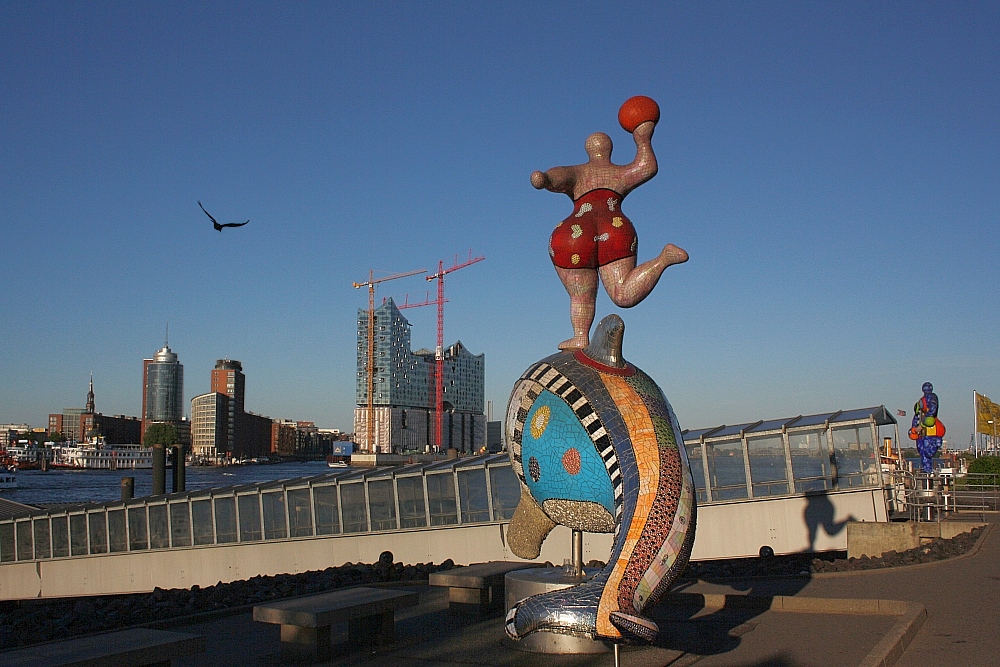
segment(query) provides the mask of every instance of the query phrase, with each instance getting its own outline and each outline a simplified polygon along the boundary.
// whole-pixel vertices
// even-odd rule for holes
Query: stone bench
[[[446,571],[431,573],[429,577],[429,586],[445,586],[449,588],[449,605],[452,610],[461,612],[474,611],[484,615],[501,610],[505,611],[504,605],[505,593],[505,575],[511,571],[539,567],[540,563],[501,561],[493,561],[454,568]]]
[[[348,643],[355,646],[367,646],[384,644],[394,640],[394,615],[396,609],[417,605],[419,597],[417,592],[377,588],[360,587],[278,601],[253,607],[253,619],[259,622],[280,624],[282,656],[286,659],[323,661],[331,656],[331,625],[340,622],[348,622]]]
[[[205,651],[205,641],[203,636],[184,633],[138,628],[71,639],[0,653],[0,664],[7,667],[170,667],[173,658],[191,655]]]

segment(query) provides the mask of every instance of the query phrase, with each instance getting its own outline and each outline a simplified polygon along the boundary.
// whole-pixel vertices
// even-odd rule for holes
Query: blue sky
[[[1000,137],[1000,8],[994,3],[413,3],[201,3],[179,2],[6,2],[0,10],[0,240],[5,251],[0,307],[6,318],[0,353],[0,421],[44,425],[47,413],[83,404],[91,370],[100,411],[139,415],[142,361],[162,346],[165,326],[185,368],[185,399],[207,391],[214,359],[228,357],[244,362],[248,410],[350,430],[354,398],[356,310],[367,298],[351,281],[451,262],[472,250],[488,259],[453,275],[447,283],[446,343],[458,339],[487,359],[487,396],[500,416],[518,374],[569,336],[568,301],[545,252],[548,234],[571,211],[568,198],[531,188],[530,171],[584,161],[583,140],[594,130],[611,134],[619,164],[632,160],[635,144],[616,122],[617,107],[632,94],[651,95],[663,111],[654,139],[660,174],[630,195],[623,208],[640,232],[640,262],[671,241],[691,253],[690,263],[670,268],[652,295],[634,309],[618,311],[602,293],[597,316],[619,311],[627,323],[625,355],[659,381],[687,429],[882,404],[910,412],[924,381],[934,382],[953,446],[970,441],[974,388],[1000,401],[997,298]],[[434,308],[409,309],[415,347],[434,345]],[[378,295],[422,300],[429,284],[413,277],[382,285]],[[252,220],[243,228],[216,233],[196,205],[198,199],[223,222]]]

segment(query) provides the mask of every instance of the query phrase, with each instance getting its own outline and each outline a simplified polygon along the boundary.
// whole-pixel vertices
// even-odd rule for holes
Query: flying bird
[[[240,223],[228,223],[222,224],[218,223],[214,217],[206,211],[200,201],[197,202],[199,206],[212,221],[215,229],[221,232],[224,227],[240,227],[246,225],[250,221],[249,218],[246,222]]]

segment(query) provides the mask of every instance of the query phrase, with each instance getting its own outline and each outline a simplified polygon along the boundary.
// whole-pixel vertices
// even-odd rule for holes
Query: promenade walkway
[[[677,588],[681,599],[718,599],[718,595],[749,596],[729,599],[746,602],[718,608],[698,608],[674,604],[663,604],[653,613],[662,627],[660,646],[623,649],[622,667],[686,667],[820,667],[860,665],[886,649],[886,638],[900,631],[900,616],[866,613],[831,613],[830,608],[845,612],[843,601],[825,608],[830,601],[892,600],[919,603],[927,610],[911,627],[919,627],[913,640],[895,664],[904,667],[1000,664],[1000,532],[997,517],[990,517],[990,525],[974,549],[962,557],[936,563],[900,568],[783,579],[686,583]],[[453,616],[448,610],[447,590],[420,585],[407,587],[420,593],[420,605],[397,615],[397,642],[373,653],[352,653],[323,664],[342,665],[420,667],[454,667],[476,665],[492,667],[585,667],[613,665],[613,656],[543,656],[518,651],[504,636],[501,617],[479,620]],[[252,622],[249,611],[219,618],[181,622],[169,627],[207,636],[207,653],[175,660],[177,667],[280,666],[278,627]],[[762,597],[771,601],[793,600],[784,610],[751,604]]]

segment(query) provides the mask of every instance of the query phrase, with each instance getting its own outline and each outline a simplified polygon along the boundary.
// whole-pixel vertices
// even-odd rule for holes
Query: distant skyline
[[[0,306],[7,319],[0,347],[0,421],[45,426],[47,414],[83,405],[91,370],[101,413],[140,415],[143,361],[162,346],[168,321],[171,347],[185,367],[185,414],[191,398],[208,390],[215,359],[239,359],[244,367],[248,408],[276,419],[300,419],[351,431],[355,389],[356,313],[367,299],[351,282],[463,259],[470,249],[488,259],[447,279],[445,344],[460,340],[474,354],[486,353],[486,396],[500,420],[515,378],[569,336],[568,299],[545,254],[548,235],[571,210],[568,198],[531,188],[530,172],[584,161],[583,140],[596,130],[612,136],[616,164],[631,161],[635,145],[615,120],[619,105],[634,94],[653,96],[663,112],[653,140],[660,173],[622,203],[638,232],[640,262],[671,241],[689,252],[690,262],[669,268],[649,299],[624,311],[599,296],[598,318],[616,311],[626,320],[625,356],[658,380],[686,429],[884,404],[906,427],[924,381],[934,383],[951,446],[965,448],[973,429],[973,389],[1000,402],[1000,352],[997,341],[1000,234],[1000,6],[995,3],[575,3],[402,5],[384,2],[206,4],[181,0],[171,3],[6,2],[0,30],[0,152],[0,243],[5,249]],[[432,285],[417,276],[383,284],[376,296],[421,301]],[[434,348],[434,308],[405,310],[413,326],[413,348]],[[250,222],[217,233],[197,202],[221,222]]]

